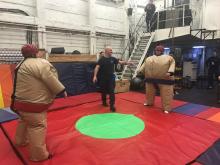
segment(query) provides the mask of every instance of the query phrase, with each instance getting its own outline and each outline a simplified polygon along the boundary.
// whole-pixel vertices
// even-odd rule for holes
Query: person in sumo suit
[[[156,89],[158,88],[160,91],[161,98],[162,102],[163,110],[164,113],[168,113],[171,112],[171,102],[173,98],[174,78],[175,65],[175,61],[173,57],[168,55],[163,55],[164,50],[163,46],[160,45],[155,47],[155,55],[148,57],[142,65],[138,73],[141,73],[145,75],[146,89],[146,102],[143,104],[146,106],[151,106],[154,104]]]
[[[16,131],[15,139],[16,145],[20,146],[24,146],[28,145],[29,147],[30,161],[42,161],[51,158],[52,154],[49,153],[45,142],[47,127],[47,110],[52,103],[57,94],[62,94],[67,98],[67,94],[65,88],[59,80],[57,72],[53,65],[46,60],[42,58],[38,58],[38,51],[37,47],[34,45],[28,44],[21,47],[21,52],[24,58],[24,60],[18,64],[15,70],[14,84],[14,88],[13,92],[12,97],[11,109],[15,111],[19,116],[18,125]],[[41,57],[40,53],[39,57]]]

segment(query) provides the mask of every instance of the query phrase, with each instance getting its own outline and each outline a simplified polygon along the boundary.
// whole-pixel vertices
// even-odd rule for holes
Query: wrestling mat
[[[218,141],[220,137],[220,109],[201,105],[174,100],[173,103],[174,113],[168,114],[162,114],[160,98],[156,98],[155,105],[151,107],[142,106],[145,98],[144,94],[133,92],[116,94],[116,113],[110,113],[109,108],[101,106],[100,93],[95,93],[85,94],[71,97],[64,99],[57,99],[51,107],[48,116],[48,130],[46,138],[48,149],[55,156],[51,159],[46,161],[35,163],[28,160],[28,151],[27,147],[17,147],[13,145],[17,122],[16,118],[17,116],[6,111],[4,113],[10,116],[8,121],[0,117],[1,124],[0,137],[1,135],[0,146],[0,164],[3,165],[37,164],[42,165],[59,165],[57,164],[68,165],[72,164],[79,165],[170,165],[201,164],[210,163],[209,156],[213,154],[213,148],[214,144],[219,145]],[[12,120],[13,116],[15,120]]]

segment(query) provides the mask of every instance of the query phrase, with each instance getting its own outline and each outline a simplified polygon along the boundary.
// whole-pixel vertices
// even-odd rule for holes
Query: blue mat
[[[190,103],[186,104],[182,106],[176,108],[172,111],[182,114],[192,116],[194,116],[204,111],[205,111],[211,107],[202,105],[197,104]]]
[[[65,66],[64,63],[60,62],[61,63],[53,63],[54,67],[57,69],[60,81],[61,81],[66,88],[66,90],[69,96],[72,96],[86,93],[95,92],[97,91],[96,86],[92,81],[93,77],[93,73],[96,63],[94,62],[87,62],[81,63],[75,62],[65,63]]]
[[[220,140],[219,140],[211,147],[196,160],[196,161],[204,165],[219,165],[220,163]]]
[[[0,123],[3,123],[9,121],[14,120],[18,118],[18,115],[14,113],[10,110],[8,109],[3,109],[5,110],[1,109],[0,110]]]

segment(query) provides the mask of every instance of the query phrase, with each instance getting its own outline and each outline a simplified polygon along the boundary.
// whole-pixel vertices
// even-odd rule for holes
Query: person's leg
[[[38,113],[30,113],[22,112],[20,113],[23,117],[23,118],[27,124],[27,130],[29,142],[30,158],[30,160],[35,161],[40,161],[48,159],[49,155],[49,153],[47,150],[45,141],[46,137],[47,121],[47,116],[46,112]]]
[[[213,86],[213,71],[212,70],[208,70],[208,88],[212,88]]]
[[[146,28],[148,33],[150,29],[149,28],[150,21],[149,17],[146,17]]]
[[[214,73],[214,77],[213,88],[215,86],[216,80],[218,82],[219,71],[218,68],[216,68]]]
[[[22,119],[22,115],[18,121],[18,125],[16,131],[15,137],[15,141],[16,145],[20,146],[24,146],[28,144],[27,133],[27,123]]]
[[[173,85],[159,85],[160,92],[161,98],[163,109],[164,112],[167,113],[171,112],[172,108],[171,110],[171,103],[173,99],[173,94],[174,96],[173,91]]]
[[[115,91],[114,93],[115,89],[115,79],[114,78],[110,80],[108,84],[108,87],[110,99],[110,109],[113,113],[115,110]]]
[[[150,83],[146,83],[145,88],[146,86],[146,100],[145,105],[152,106],[154,103],[155,96],[156,90],[154,85]]]
[[[210,77],[210,87],[213,88],[214,84],[214,72],[211,72]]]
[[[106,99],[107,95],[107,89],[106,91],[107,86],[106,83],[107,83],[104,79],[100,81],[101,94],[102,102],[103,107],[104,106],[108,106],[106,101],[107,97]]]
[[[152,14],[149,19],[149,28],[148,26],[149,30],[147,31],[151,32],[153,27],[152,28],[153,16]]]

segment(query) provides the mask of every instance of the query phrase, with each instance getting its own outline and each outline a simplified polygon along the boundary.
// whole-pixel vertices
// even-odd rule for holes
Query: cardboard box
[[[119,93],[128,92],[130,88],[130,81],[126,79],[122,79],[124,80],[116,80],[116,82],[115,93]]]

